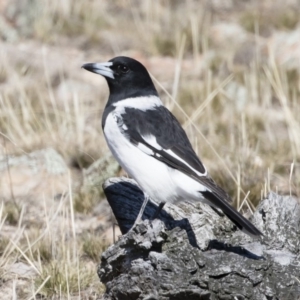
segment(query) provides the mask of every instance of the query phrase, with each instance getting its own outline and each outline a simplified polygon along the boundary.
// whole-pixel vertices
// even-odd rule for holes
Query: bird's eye
[[[118,65],[118,70],[125,74],[126,73],[130,70],[129,69],[127,66],[123,65]]]

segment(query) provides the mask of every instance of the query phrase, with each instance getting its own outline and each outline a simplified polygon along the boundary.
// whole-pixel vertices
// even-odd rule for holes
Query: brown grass
[[[269,190],[299,195],[300,174],[299,170],[300,146],[299,100],[300,92],[299,66],[290,67],[280,61],[268,38],[280,29],[288,32],[296,27],[300,18],[294,7],[283,4],[271,8],[263,0],[260,7],[250,1],[227,7],[208,5],[206,1],[79,1],[37,0],[18,10],[17,1],[9,3],[2,13],[6,17],[8,29],[2,32],[0,70],[0,126],[2,154],[21,154],[51,146],[61,153],[70,167],[72,187],[81,182],[73,173],[77,174],[108,152],[101,130],[100,118],[108,93],[104,80],[79,68],[86,61],[106,60],[117,55],[131,55],[144,62],[150,71],[163,100],[184,126],[197,152],[208,168],[212,177],[230,193],[239,209],[253,208]],[[31,217],[27,214],[28,208],[24,199],[3,199],[0,211],[0,274],[5,286],[20,299],[33,299],[40,296],[49,299],[96,299],[104,290],[95,273],[101,252],[107,247],[107,242],[93,231],[78,232],[76,225],[82,218],[90,219],[100,195],[81,193],[71,188],[50,208],[45,204],[45,211],[37,209]],[[21,261],[32,269],[33,275],[27,278],[18,275],[15,282],[9,271],[12,264]],[[239,34],[231,36],[211,30],[221,22],[238,25],[245,37]],[[244,207],[239,207],[247,195]]]

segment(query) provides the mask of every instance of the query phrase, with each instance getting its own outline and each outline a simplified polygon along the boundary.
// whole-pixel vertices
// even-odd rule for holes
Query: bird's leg
[[[150,198],[145,192],[144,195],[144,200],[138,215],[135,221],[133,226],[131,227],[133,228],[141,221],[145,208]]]
[[[151,219],[151,220],[155,220],[158,216],[159,215],[163,208],[166,203],[167,202],[160,202],[160,203]]]

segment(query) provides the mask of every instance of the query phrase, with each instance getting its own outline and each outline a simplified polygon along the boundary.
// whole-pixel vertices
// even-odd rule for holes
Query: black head
[[[120,56],[121,57],[116,57],[104,63],[94,63],[84,64],[82,67],[87,70],[104,76],[107,81],[109,87],[110,93],[109,102],[110,104],[114,102],[128,98],[153,95],[157,96],[158,95],[153,83],[148,72],[144,66],[139,62],[133,59],[128,57]]]

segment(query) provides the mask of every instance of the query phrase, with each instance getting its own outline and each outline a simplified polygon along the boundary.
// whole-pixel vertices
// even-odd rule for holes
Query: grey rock
[[[64,160],[60,154],[51,148],[43,149],[19,156],[12,156],[0,155],[0,172],[6,170],[8,166],[11,167],[20,166],[24,166],[28,167],[32,174],[35,174],[39,172],[43,169],[48,173],[54,175],[63,174],[68,172],[68,168]]]
[[[59,197],[69,190],[69,169],[62,156],[58,152],[51,148],[46,148],[29,153],[17,156],[11,155],[0,155],[0,197],[4,199],[18,198],[23,199],[32,199],[32,206],[36,205],[44,197],[48,196],[52,197],[57,195]]]
[[[153,201],[146,207],[142,223],[130,230],[143,199],[143,194],[134,181],[126,178],[113,178],[104,183],[104,191],[121,229],[123,236],[103,253],[98,271],[99,278],[106,286],[105,299],[180,299],[297,299],[300,295],[300,286],[298,278],[300,277],[299,261],[299,225],[300,210],[297,198],[285,197],[272,193],[260,203],[251,220],[264,234],[263,238],[254,240],[234,228],[226,218],[219,215],[205,206],[186,203],[182,203],[180,208],[169,203],[156,220],[149,221],[158,204]]]
[[[101,188],[105,180],[110,177],[113,176],[119,171],[120,167],[116,160],[113,158],[111,154],[109,154],[99,159],[89,166],[89,168],[83,170],[83,184],[82,189],[84,190],[88,190],[92,188]]]

